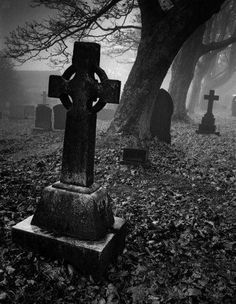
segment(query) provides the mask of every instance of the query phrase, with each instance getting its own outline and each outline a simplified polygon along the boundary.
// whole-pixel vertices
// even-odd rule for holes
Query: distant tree
[[[22,62],[30,58],[40,56],[55,58],[63,53],[68,59],[68,41],[87,39],[99,41],[107,41],[108,37],[123,31],[127,31],[131,29],[140,29],[140,25],[132,22],[129,18],[133,9],[140,9],[141,22],[142,26],[140,43],[138,47],[137,56],[125,86],[122,97],[109,131],[110,133],[119,132],[134,134],[142,140],[150,136],[150,122],[152,110],[161,84],[174,58],[184,42],[198,27],[209,19],[212,15],[220,10],[221,6],[226,0],[138,0],[95,0],[91,1],[57,0],[34,0],[33,3],[37,5],[44,5],[56,10],[55,16],[40,22],[27,23],[25,27],[19,28],[13,32],[7,41],[8,54]]]
[[[214,58],[214,59],[213,63],[205,73],[203,77],[202,85],[201,90],[202,88],[202,92],[205,92],[212,88],[216,89],[221,86],[223,85],[233,77],[234,77],[234,73],[236,72],[236,43],[234,43],[228,48],[223,51],[218,53]]]
[[[175,110],[173,118],[183,120],[188,119],[186,105],[187,94],[194,76],[196,65],[200,58],[206,54],[210,53],[214,56],[216,49],[219,53],[223,49],[228,47],[228,46],[236,41],[236,32],[235,28],[236,22],[235,16],[236,12],[236,5],[235,1],[229,0],[222,11],[210,21],[207,25],[203,25],[196,30],[187,41],[186,41],[176,57],[172,65],[172,75],[169,88],[169,92],[174,100]],[[210,55],[204,58],[210,59]],[[204,59],[204,64],[207,65],[207,63]],[[191,105],[193,111],[193,101]],[[195,83],[195,91],[197,85]]]
[[[0,68],[1,66],[0,73],[0,106],[1,110],[6,109],[7,105],[16,104],[22,104],[22,99],[26,98],[25,97],[25,93],[20,81],[20,80],[15,70],[10,58],[6,58],[3,54],[4,53],[0,53]]]

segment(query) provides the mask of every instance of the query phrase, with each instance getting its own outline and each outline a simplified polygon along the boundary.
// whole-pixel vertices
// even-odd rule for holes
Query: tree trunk
[[[221,4],[226,0],[201,0],[183,1],[185,5],[177,5],[172,9],[165,13],[160,9],[159,2],[155,0],[139,0],[139,5],[141,13],[142,25],[142,31],[140,43],[138,49],[136,60],[126,83],[121,100],[113,120],[107,133],[119,132],[137,135],[142,141],[150,137],[150,122],[153,106],[157,96],[159,89],[171,63],[184,42],[198,26],[202,24],[220,9]]]
[[[185,43],[176,57],[172,66],[172,75],[170,84],[169,88],[169,92],[172,97],[174,104],[174,112],[173,119],[182,120],[186,120],[187,118],[186,104],[187,94],[192,80],[194,75],[195,66],[201,55],[203,46],[202,42],[205,30],[205,25],[201,25]]]

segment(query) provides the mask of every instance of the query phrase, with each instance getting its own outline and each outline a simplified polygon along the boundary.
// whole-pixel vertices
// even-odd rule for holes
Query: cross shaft
[[[100,55],[100,46],[95,43],[75,42],[72,60],[72,66],[66,70],[62,77],[51,75],[49,81],[49,90],[48,97],[60,98],[64,106],[68,109],[66,117],[66,123],[64,139],[61,176],[60,180],[64,183],[87,187],[92,186],[94,179],[94,160],[96,132],[96,112],[102,108],[107,103],[118,103],[120,92],[120,81],[107,79],[105,72],[99,67]],[[95,80],[94,73],[98,74],[101,80],[100,84]],[[100,97],[99,101],[92,107],[92,103]],[[69,80],[72,75],[74,75],[73,79]]]

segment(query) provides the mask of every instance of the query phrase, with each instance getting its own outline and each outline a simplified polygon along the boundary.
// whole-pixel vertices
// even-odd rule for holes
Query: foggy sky
[[[2,49],[4,46],[4,37],[8,35],[10,31],[12,31],[18,26],[22,26],[27,21],[38,20],[43,17],[47,17],[51,11],[43,6],[35,8],[30,7],[30,0],[0,0],[0,48]],[[24,65],[19,69],[49,69],[46,63],[38,62],[30,63]]]

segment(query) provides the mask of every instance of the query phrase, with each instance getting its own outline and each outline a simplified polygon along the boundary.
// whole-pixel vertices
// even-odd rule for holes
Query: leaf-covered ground
[[[32,121],[11,122],[1,121],[0,146],[0,181],[1,185],[0,200],[0,303],[90,303],[94,304],[141,303],[202,303],[236,303],[236,265],[235,260],[236,240],[235,235],[236,211],[236,194],[235,190],[236,176],[235,158],[236,140],[236,119],[218,119],[220,126],[221,137],[213,135],[207,136],[195,134],[196,124],[174,123],[172,127],[172,145],[168,146],[155,140],[150,143],[149,162],[145,167],[123,166],[119,163],[125,143],[120,137],[105,146],[98,134],[95,164],[96,181],[107,186],[113,201],[114,214],[127,220],[129,229],[125,249],[115,265],[111,265],[102,281],[95,283],[91,277],[83,277],[75,269],[61,261],[54,261],[17,247],[11,240],[11,227],[33,213],[39,200],[42,188],[58,180],[59,176],[63,136],[63,132],[51,132],[39,134],[31,134]]]

